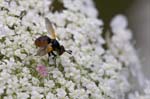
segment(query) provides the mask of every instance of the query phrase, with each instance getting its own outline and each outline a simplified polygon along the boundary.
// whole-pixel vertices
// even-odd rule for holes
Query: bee
[[[73,52],[70,50],[66,50],[64,46],[59,43],[57,39],[56,41],[56,34],[51,22],[50,21],[48,18],[45,18],[45,22],[46,28],[47,30],[50,35],[50,37],[45,35],[46,36],[41,36],[36,39],[35,42],[34,42],[37,47],[39,47],[39,50],[37,51],[37,55],[42,56],[48,54],[49,58],[52,54],[55,58],[56,56],[60,56],[65,52],[66,52],[70,54]]]

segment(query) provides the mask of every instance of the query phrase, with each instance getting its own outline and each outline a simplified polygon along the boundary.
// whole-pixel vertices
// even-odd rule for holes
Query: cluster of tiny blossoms
[[[132,87],[130,82],[128,81],[130,70],[133,66],[135,69],[138,64],[138,60],[135,53],[130,41],[132,37],[130,31],[127,27],[127,23],[124,17],[122,16],[115,17],[111,24],[113,34],[109,35],[110,32],[106,33],[106,37],[105,40],[102,36],[102,26],[103,24],[101,20],[97,19],[97,12],[91,0],[21,0],[0,0],[0,99],[126,99],[127,94],[131,91]],[[50,19],[53,24],[59,41],[67,49],[71,49],[73,52],[71,56],[66,53],[65,52],[62,56],[58,57],[56,62],[57,66],[49,65],[48,56],[36,56],[37,49],[34,44],[34,40],[38,37],[42,35],[50,35],[47,31],[45,27],[44,18],[46,17]],[[57,4],[62,5],[57,8]],[[134,95],[130,95],[131,98],[136,95],[132,94]],[[107,45],[107,48],[103,47]]]
[[[150,99],[150,81],[149,80],[145,80],[145,84],[144,91],[142,94],[137,91],[133,92],[135,93],[130,93],[129,95],[129,99]]]

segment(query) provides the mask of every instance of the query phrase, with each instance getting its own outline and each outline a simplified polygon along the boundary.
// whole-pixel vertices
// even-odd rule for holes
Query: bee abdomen
[[[47,36],[42,36],[38,38],[35,40],[35,45],[39,47],[43,47],[49,45],[47,44],[51,43],[51,39]]]

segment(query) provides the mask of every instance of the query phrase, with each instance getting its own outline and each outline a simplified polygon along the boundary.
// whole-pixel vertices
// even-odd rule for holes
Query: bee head
[[[70,50],[65,50],[65,49],[63,45],[60,46],[60,51],[59,55],[61,55],[65,52],[69,53],[70,54],[73,52]]]

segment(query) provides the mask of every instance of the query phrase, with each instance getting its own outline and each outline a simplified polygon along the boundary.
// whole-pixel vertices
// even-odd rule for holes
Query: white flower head
[[[137,57],[134,49],[130,41],[132,38],[132,32],[128,29],[128,25],[126,17],[122,15],[119,15],[113,18],[113,20],[110,25],[112,29],[112,35],[107,39],[102,36],[103,32],[103,21],[97,18],[98,13],[94,5],[93,0],[23,0],[18,0],[12,1],[4,0],[0,0],[0,70],[0,99],[24,99],[28,98],[35,99],[40,99],[44,98],[49,99],[124,99],[126,94],[129,93],[132,88],[132,83],[128,80],[130,75],[130,71],[135,70],[131,77],[135,74],[137,69],[139,65],[139,61]],[[48,55],[42,56],[37,56],[37,48],[34,43],[37,38],[41,36],[46,35],[51,38],[50,35],[52,34],[47,31],[44,20],[47,17],[51,22],[57,36],[56,40],[68,50],[72,50],[72,55],[64,53],[56,58],[56,63],[54,60],[54,56],[50,57]],[[138,91],[128,96],[134,99],[132,96],[145,98],[149,97],[149,88],[145,88],[145,95],[142,96]],[[46,76],[42,77],[38,74],[46,73]],[[136,76],[143,82],[140,75],[140,74]],[[39,68],[42,66],[45,68]],[[58,7],[57,5],[62,5]]]
[[[123,15],[119,15],[115,16],[112,20],[113,20],[110,25],[113,29],[126,29],[128,25],[128,23],[126,17]]]

